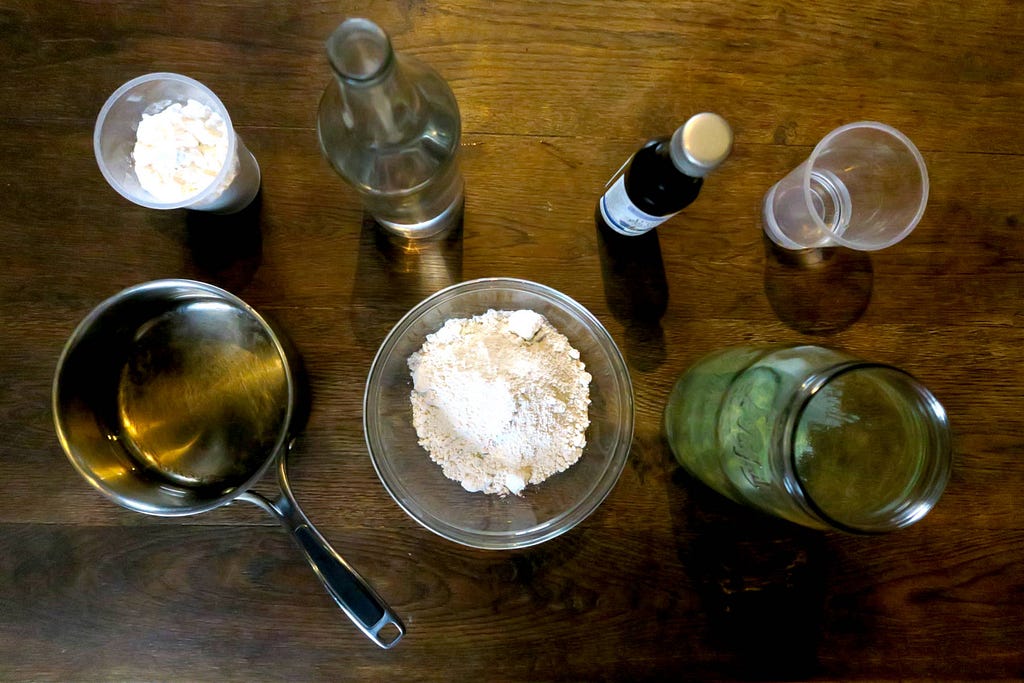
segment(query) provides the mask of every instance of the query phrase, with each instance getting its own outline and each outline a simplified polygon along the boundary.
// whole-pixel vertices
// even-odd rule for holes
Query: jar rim
[[[951,438],[948,417],[944,408],[934,395],[910,373],[900,368],[883,363],[853,360],[834,366],[811,376],[804,381],[792,402],[782,432],[782,445],[786,470],[785,477],[786,486],[807,512],[832,528],[848,533],[862,535],[883,533],[908,526],[918,521],[932,509],[944,490],[951,471]],[[902,500],[896,501],[890,514],[880,517],[877,523],[871,525],[852,523],[838,519],[815,499],[807,483],[801,476],[797,461],[796,433],[807,408],[819,393],[837,379],[853,371],[882,370],[897,374],[910,388],[923,413],[931,446],[929,455],[910,482]]]

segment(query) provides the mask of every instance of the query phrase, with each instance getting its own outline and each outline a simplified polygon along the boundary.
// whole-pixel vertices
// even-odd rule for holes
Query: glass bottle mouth
[[[787,486],[808,511],[836,530],[857,534],[878,534],[902,528],[919,521],[932,509],[944,490],[951,471],[951,438],[947,415],[939,401],[909,373],[886,364],[852,361],[834,367],[807,380],[796,397],[782,434],[787,471]]]
[[[341,23],[329,37],[326,43],[327,54],[333,70],[342,78],[353,83],[366,83],[374,81],[387,71],[393,59],[393,53],[388,35],[372,21],[360,18],[351,18]]]

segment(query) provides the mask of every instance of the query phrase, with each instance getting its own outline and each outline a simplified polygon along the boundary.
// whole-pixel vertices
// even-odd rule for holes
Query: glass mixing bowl
[[[624,359],[607,330],[588,310],[567,296],[551,288],[525,280],[490,277],[461,283],[436,292],[408,312],[387,335],[370,368],[364,399],[364,430],[373,465],[388,492],[411,517],[428,529],[448,539],[472,547],[488,549],[522,548],[547,541],[569,530],[591,514],[609,493],[624,468],[633,436],[634,410],[632,386]],[[577,463],[537,485],[528,485],[520,495],[502,496],[466,491],[460,483],[446,478],[419,443],[412,421],[411,393],[412,380],[406,359],[423,345],[426,336],[438,330],[449,318],[468,318],[490,310],[529,309],[541,314],[578,349],[592,379],[590,386],[589,424],[582,456]]]

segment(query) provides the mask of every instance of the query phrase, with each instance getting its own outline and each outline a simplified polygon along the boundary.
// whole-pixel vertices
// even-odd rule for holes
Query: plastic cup
[[[837,246],[863,251],[874,251],[893,245],[907,236],[918,223],[924,212],[928,197],[929,181],[923,158],[913,143],[898,130],[878,122],[858,122],[842,126],[832,131],[819,142],[807,159],[767,192],[763,206],[763,228],[771,240],[785,249],[801,249]]]
[[[221,213],[237,212],[249,205],[259,191],[261,174],[257,161],[234,130],[228,112],[219,98],[207,87],[195,80],[178,74],[162,72],[144,75],[128,81],[115,91],[104,104],[98,116],[94,131],[94,150],[101,172],[112,187],[124,197],[141,206],[157,209],[173,209],[182,208]],[[197,193],[183,200],[168,202],[158,199],[140,185],[134,169],[133,153],[138,125],[144,114],[153,115],[175,103],[185,104],[189,99],[196,100],[218,114],[225,121],[228,138],[228,151],[225,164],[210,184]]]

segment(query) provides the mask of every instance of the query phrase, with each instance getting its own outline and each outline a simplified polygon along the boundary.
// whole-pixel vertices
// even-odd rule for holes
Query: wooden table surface
[[[1024,677],[1024,238],[1024,5],[1014,0],[817,2],[592,0],[340,2],[0,1],[0,455],[6,488],[0,500],[0,680],[304,680],[891,679]],[[591,517],[558,539],[519,552],[480,551],[456,545],[421,528],[391,500],[373,470],[362,436],[361,403],[368,366],[387,331],[414,303],[447,284],[485,276],[521,276],[559,289],[588,307],[608,328],[629,362],[638,411],[629,463],[613,492]],[[184,520],[151,518],[119,508],[92,490],[70,467],[55,438],[50,403],[52,375],[63,344],[87,311],[124,287],[162,277],[190,277],[225,287],[280,323],[303,356],[314,400],[291,467],[297,496],[312,521],[404,618],[409,634],[390,652],[373,647],[332,603],[289,540],[262,511],[241,504]],[[955,432],[955,468],[945,496],[922,523],[887,536],[865,538],[809,531],[736,507],[681,472],[662,433],[662,409],[675,378],[715,348],[750,343],[805,342],[831,345],[912,371],[943,401]],[[391,33],[396,49],[423,58],[448,79],[461,105],[467,201],[462,236],[412,255],[393,248],[362,215],[358,199],[321,157],[313,124],[318,99],[329,76],[322,42],[339,21],[367,15]],[[125,80],[151,71],[174,71],[199,79],[219,95],[264,172],[260,205],[234,218],[147,210],[123,200],[102,178],[92,152],[92,125],[106,97]],[[841,252],[817,269],[792,263],[766,250],[759,224],[760,198],[832,128],[865,118],[894,125],[918,144],[930,171],[931,193],[925,217],[905,242],[871,255]],[[637,245],[609,242],[594,228],[593,208],[606,179],[647,138],[671,133],[690,113],[721,112],[735,128],[735,149],[692,206]]]

